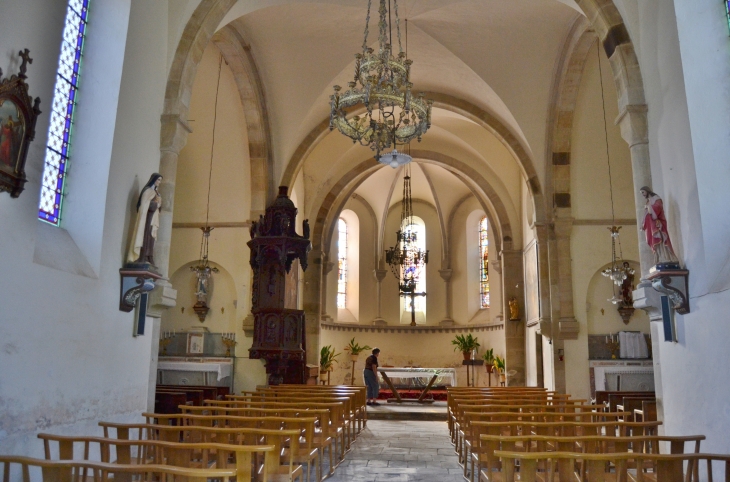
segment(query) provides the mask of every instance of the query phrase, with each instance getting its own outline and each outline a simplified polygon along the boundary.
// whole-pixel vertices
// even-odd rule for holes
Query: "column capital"
[[[452,277],[453,271],[452,269],[442,269],[438,271],[442,279],[447,282],[450,281],[451,277]]]
[[[155,288],[149,293],[148,316],[155,318],[160,318],[163,311],[176,306],[177,290],[174,289],[167,279],[157,280]]]
[[[630,148],[638,144],[648,144],[648,107],[643,103],[638,105],[628,105],[624,106],[615,121],[615,124],[620,127],[622,137],[628,144]]]
[[[389,270],[385,269],[374,269],[373,272],[375,278],[378,282],[382,282],[386,276]]]

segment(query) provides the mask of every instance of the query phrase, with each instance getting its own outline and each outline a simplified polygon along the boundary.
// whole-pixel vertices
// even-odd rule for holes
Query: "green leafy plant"
[[[321,348],[320,355],[320,371],[333,371],[333,363],[338,363],[336,359],[341,353],[335,353],[335,351],[330,344]]]
[[[372,349],[367,345],[361,346],[355,342],[354,336],[350,341],[348,345],[344,349],[344,350],[355,356],[359,355],[363,351]]]
[[[471,333],[465,335],[458,335],[450,342],[455,346],[454,351],[469,352],[480,347],[476,337],[473,337]]]
[[[493,365],[495,357],[494,356],[494,349],[492,348],[490,349],[485,351],[485,352],[482,356],[482,358],[485,362],[486,365],[489,366]]]
[[[495,356],[493,364],[495,368],[500,374],[504,373],[506,367],[505,363],[505,359],[499,356]]]

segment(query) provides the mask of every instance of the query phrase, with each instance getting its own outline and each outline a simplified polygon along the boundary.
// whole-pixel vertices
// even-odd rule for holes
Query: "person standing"
[[[376,401],[379,393],[379,386],[377,373],[378,365],[378,358],[381,350],[377,347],[372,350],[372,354],[366,359],[364,371],[363,370],[364,381],[367,388],[367,401],[366,405],[373,406],[379,406],[380,404]]]

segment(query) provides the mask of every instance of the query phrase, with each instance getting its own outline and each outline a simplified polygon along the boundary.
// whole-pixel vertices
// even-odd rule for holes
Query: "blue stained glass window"
[[[490,308],[489,268],[488,265],[489,260],[488,251],[488,225],[487,216],[481,218],[479,225],[479,233],[480,275],[480,308]]]
[[[728,27],[730,28],[730,0],[723,0],[723,1],[725,5],[726,15],[728,23]]]
[[[55,85],[45,158],[45,164],[41,184],[41,190],[39,206],[39,219],[54,225],[60,226],[62,202],[69,158],[70,139],[72,131],[74,110],[76,103],[82,52],[87,25],[88,8],[90,0],[69,0],[67,10]]]

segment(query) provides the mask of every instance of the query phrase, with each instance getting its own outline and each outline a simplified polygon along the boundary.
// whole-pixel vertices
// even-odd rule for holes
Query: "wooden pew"
[[[155,411],[158,413],[175,413],[179,412],[179,406],[187,404],[187,397],[185,393],[181,392],[155,392]]]

